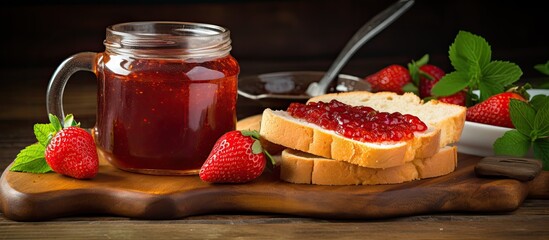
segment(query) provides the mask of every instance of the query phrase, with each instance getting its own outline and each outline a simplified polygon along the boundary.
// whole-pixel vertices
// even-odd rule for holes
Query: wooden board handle
[[[542,171],[539,175],[538,177],[537,177],[529,183],[529,190],[528,195],[527,197],[531,199],[549,199],[549,171]]]

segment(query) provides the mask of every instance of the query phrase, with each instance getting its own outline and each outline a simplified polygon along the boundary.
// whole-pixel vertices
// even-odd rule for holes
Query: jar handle
[[[64,89],[71,75],[79,71],[87,71],[94,72],[95,64],[97,53],[93,52],[81,52],[71,56],[62,62],[55,71],[48,85],[46,102],[48,114],[52,114],[58,117],[62,122],[65,117],[62,102]]]

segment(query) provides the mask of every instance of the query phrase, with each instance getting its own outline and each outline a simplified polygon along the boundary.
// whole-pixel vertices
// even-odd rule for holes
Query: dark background
[[[45,94],[48,81],[56,67],[67,57],[81,51],[104,51],[102,43],[105,36],[105,28],[109,25],[122,22],[153,20],[202,22],[216,24],[229,28],[232,32],[233,48],[232,54],[241,64],[241,76],[277,71],[296,70],[326,70],[355,31],[376,14],[394,2],[386,0],[372,0],[366,1],[350,0],[332,1],[297,0],[293,1],[156,1],[84,2],[54,1],[47,4],[28,2],[2,7],[0,11],[3,35],[0,39],[2,48],[1,63],[0,120],[34,119],[45,120]],[[393,63],[404,64],[427,53],[431,55],[431,63],[438,65],[448,72],[452,70],[447,55],[448,48],[459,30],[465,30],[482,36],[492,45],[493,59],[516,62],[524,72],[522,81],[544,77],[532,67],[549,60],[549,41],[547,8],[542,7],[543,1],[499,1],[451,0],[447,1],[425,0],[416,0],[414,6],[400,18],[359,50],[341,72],[363,77]],[[95,100],[95,81],[92,73],[78,73],[69,82],[65,95],[66,111],[92,118],[94,114]],[[86,98],[88,105],[70,106],[70,100]],[[90,94],[70,95],[73,88],[86,88]]]

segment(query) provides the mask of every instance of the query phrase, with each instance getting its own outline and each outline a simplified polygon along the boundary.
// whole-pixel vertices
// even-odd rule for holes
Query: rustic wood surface
[[[31,221],[48,220],[59,217],[87,214],[104,214],[145,219],[172,219],[227,211],[236,212],[267,212],[310,217],[350,219],[373,219],[453,211],[478,212],[507,212],[517,209],[529,193],[529,184],[512,179],[478,178],[473,171],[480,157],[461,155],[455,172],[444,176],[401,184],[366,186],[323,186],[286,183],[278,179],[277,171],[266,173],[259,179],[247,184],[210,184],[203,182],[196,176],[155,176],[129,173],[115,168],[105,161],[101,161],[99,174],[93,179],[85,181],[68,178],[58,174],[34,174],[5,171],[0,180],[0,208],[8,218],[19,221]]]

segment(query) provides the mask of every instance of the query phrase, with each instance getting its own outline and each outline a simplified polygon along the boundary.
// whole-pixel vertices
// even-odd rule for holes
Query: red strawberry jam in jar
[[[118,168],[133,172],[160,175],[184,175],[197,174],[218,138],[225,133],[236,128],[236,106],[239,66],[237,62],[230,54],[231,46],[230,31],[222,27],[208,24],[178,22],[129,22],[108,27],[105,42],[106,50],[102,53],[82,53],[75,55],[67,60],[78,59],[88,65],[80,69],[93,71],[98,76],[98,109],[96,123],[93,133],[100,157],[105,159]],[[48,103],[48,111],[63,116],[61,103],[52,104]],[[53,76],[48,93],[48,100],[50,100],[50,90],[55,88],[56,75]],[[51,95],[56,95],[53,89]]]

